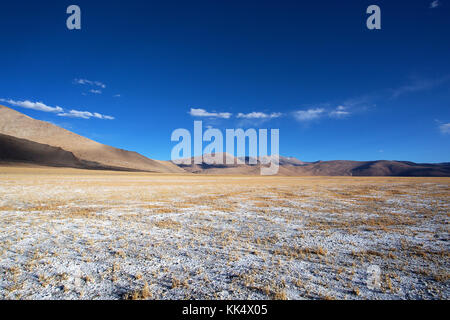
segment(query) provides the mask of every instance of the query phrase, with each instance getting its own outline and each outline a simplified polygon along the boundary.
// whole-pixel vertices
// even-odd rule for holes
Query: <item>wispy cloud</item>
[[[100,90],[94,89],[92,89],[90,90],[88,91],[95,94],[100,94],[103,92]]]
[[[96,86],[105,89],[106,87],[107,86],[103,83],[99,81],[93,81],[85,79],[74,79],[74,82],[75,84],[86,85]]]
[[[341,118],[349,116],[351,113],[352,112],[348,111],[348,107],[346,107],[341,105],[339,106],[338,106],[333,110],[328,113],[329,116],[333,118]]]
[[[52,112],[57,113],[58,116],[63,117],[67,117],[87,119],[94,118],[102,119],[107,120],[114,120],[115,118],[111,116],[101,114],[96,112],[82,111],[75,110],[65,111],[62,107],[58,106],[54,107],[49,106],[41,102],[32,102],[28,100],[21,101],[17,101],[10,99],[6,99],[0,98],[0,102],[5,102],[11,105],[29,109],[46,112]]]
[[[282,113],[272,113],[268,114],[263,112],[252,112],[250,113],[245,114],[243,113],[238,113],[237,118],[254,119],[270,119],[277,118],[282,116]]]
[[[349,105],[339,105],[333,108],[328,105],[330,104],[322,104],[318,106],[303,110],[294,111],[293,115],[295,119],[301,122],[307,122],[324,118],[342,119],[348,117],[360,106],[360,102],[353,102],[349,101]]]
[[[0,99],[1,102],[5,102],[11,105],[34,110],[46,112],[62,112],[63,110],[64,109],[58,106],[52,107],[45,104],[41,102],[34,102],[27,100],[21,101],[17,101],[10,99]]]
[[[439,0],[435,0],[430,3],[430,8],[434,9],[435,8],[436,8],[440,6],[440,2]]]
[[[428,90],[432,89],[445,83],[450,80],[450,74],[442,77],[433,79],[427,79],[421,78],[413,80],[411,83],[402,86],[392,90],[392,98],[397,98],[405,94],[411,93]]]
[[[75,110],[71,110],[67,112],[58,113],[57,115],[61,117],[66,117],[79,118],[86,119],[95,118],[109,120],[114,120],[114,117],[106,115],[102,115],[102,114],[96,112],[82,111]]]
[[[189,112],[190,115],[196,117],[200,117],[217,118],[221,118],[228,119],[230,118],[232,114],[227,112],[219,112],[221,113],[215,112],[209,112],[204,109],[201,109],[191,108]]]
[[[323,116],[326,112],[324,108],[312,108],[314,109],[300,110],[294,112],[294,116],[297,120],[302,122],[314,120],[318,119]]]
[[[442,134],[450,134],[450,123],[445,123],[447,124],[441,124],[439,127],[440,130]]]
[[[121,97],[121,94],[117,94],[113,95],[113,97],[117,98]]]

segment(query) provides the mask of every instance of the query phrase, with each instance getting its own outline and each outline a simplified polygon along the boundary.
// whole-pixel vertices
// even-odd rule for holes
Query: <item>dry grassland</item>
[[[58,169],[1,167],[0,175],[0,299],[315,299],[449,299],[449,214],[450,178],[279,177],[171,175]],[[370,276],[367,271],[372,266],[380,267],[379,286],[369,289],[367,283]]]

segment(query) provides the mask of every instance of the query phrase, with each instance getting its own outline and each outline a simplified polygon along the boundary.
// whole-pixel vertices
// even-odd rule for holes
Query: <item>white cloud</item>
[[[99,81],[93,81],[85,79],[74,79],[74,83],[77,84],[86,85],[97,86],[104,89],[106,86],[105,84]]]
[[[435,0],[430,3],[430,8],[436,8],[440,6],[440,4],[439,0]]]
[[[87,84],[91,84],[92,82],[88,80],[84,79],[74,79],[74,83],[79,84],[83,84],[81,85]]]
[[[71,117],[78,118],[89,119],[94,116],[91,112],[85,111],[70,110],[69,112],[59,113],[58,116],[65,117]]]
[[[69,110],[71,111],[67,112],[64,112],[57,114],[58,116],[65,117],[79,118],[86,119],[95,118],[109,120],[114,120],[115,118],[111,116],[101,114],[96,112],[92,113],[88,111]]]
[[[281,114],[283,113],[274,113],[268,114],[261,112],[253,112],[246,114],[242,113],[238,113],[237,118],[254,119],[268,119],[277,118],[283,115]]]
[[[293,114],[298,121],[305,122],[322,118],[342,119],[352,115],[360,109],[362,109],[362,102],[355,100],[346,102],[333,108],[330,107],[330,104],[322,104],[315,107],[304,110],[295,111]]]
[[[105,87],[106,89],[106,85],[100,82],[96,81],[95,80],[94,84],[104,89]]]
[[[439,126],[439,128],[442,134],[450,134],[450,123],[445,123],[447,124],[443,124]]]
[[[0,101],[5,102],[11,105],[25,108],[30,109],[46,112],[62,112],[63,110],[62,108],[58,106],[52,107],[45,104],[41,102],[32,102],[28,100],[22,101],[16,101],[9,99],[0,99]]]
[[[92,89],[88,91],[95,94],[100,94],[103,92],[100,90]]]
[[[6,99],[0,98],[0,102],[5,102],[11,105],[39,111],[48,112],[55,112],[58,116],[65,117],[81,118],[86,119],[95,118],[109,120],[114,120],[115,118],[111,116],[102,114],[95,112],[92,113],[88,111],[81,111],[75,110],[65,111],[62,107],[58,106],[52,107],[45,104],[41,102],[32,102],[28,100],[22,101],[17,101],[10,99]]]
[[[444,84],[450,80],[450,74],[440,78],[432,79],[416,79],[411,83],[392,90],[392,98],[397,98],[402,95],[410,93],[418,92],[432,89],[439,86]]]
[[[214,112],[207,112],[207,111],[203,109],[199,109],[191,108],[189,112],[190,115],[196,117],[201,117],[220,118],[228,119],[230,118],[232,114],[230,113],[224,112],[220,113]]]
[[[296,111],[294,112],[294,116],[297,120],[302,121],[307,121],[314,120],[319,118],[325,113],[325,109],[323,108],[316,108],[314,109],[302,110]]]
[[[336,107],[336,109],[329,112],[329,116],[335,118],[342,118],[347,116],[351,114],[349,113],[351,112],[347,111],[347,107],[345,107],[341,105],[341,106]]]
[[[351,112],[343,111],[336,111],[336,110],[329,113],[330,117],[332,117],[341,118],[349,115],[350,113]]]
[[[115,97],[117,98],[122,96],[120,95],[122,94],[116,94],[112,96]]]

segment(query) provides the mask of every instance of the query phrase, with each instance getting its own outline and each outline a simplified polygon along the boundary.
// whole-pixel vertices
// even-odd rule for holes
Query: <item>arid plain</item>
[[[0,168],[0,299],[446,299],[450,299],[449,266],[449,212],[450,178],[342,177],[287,177],[225,176],[182,174],[158,174],[9,166]],[[374,286],[367,285],[374,267],[379,269]]]

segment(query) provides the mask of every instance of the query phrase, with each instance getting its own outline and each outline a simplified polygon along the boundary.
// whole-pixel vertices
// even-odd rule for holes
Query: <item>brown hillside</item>
[[[72,152],[79,160],[92,161],[107,166],[126,168],[145,171],[164,172],[184,172],[182,169],[169,162],[152,160],[143,156],[138,153],[116,148],[99,143],[59,127],[50,123],[34,119],[12,109],[0,105],[0,133],[35,142],[47,145],[61,148],[66,151]]]
[[[89,161],[81,160],[75,157],[73,153],[66,151],[58,147],[55,147],[7,135],[0,134],[0,165],[16,165],[23,164],[43,166],[62,167],[67,167],[85,169],[130,171],[131,169],[107,166],[102,165],[98,163]]]

